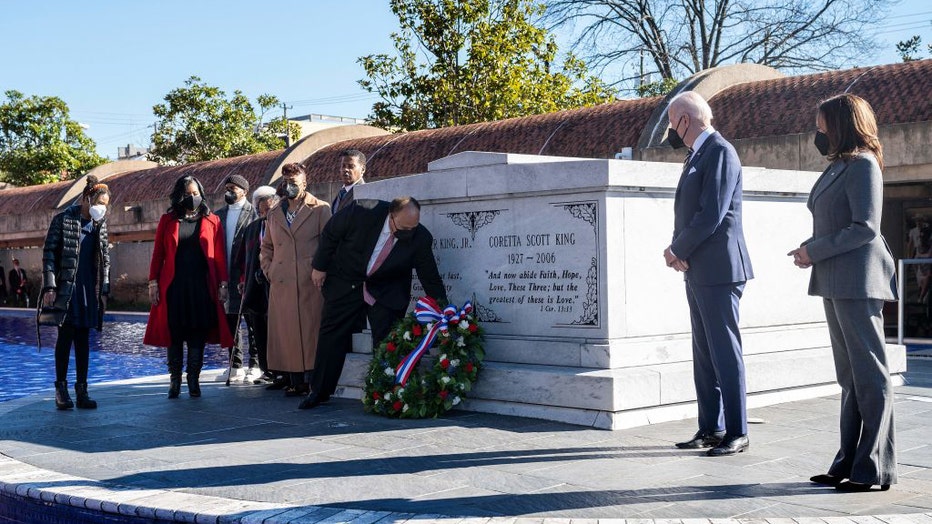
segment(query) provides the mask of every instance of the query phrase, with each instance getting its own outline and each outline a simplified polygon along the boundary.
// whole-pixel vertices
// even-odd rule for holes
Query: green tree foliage
[[[270,110],[281,105],[277,97],[268,94],[257,97],[258,115],[250,100],[237,89],[229,99],[223,90],[209,85],[196,76],[191,76],[181,88],[174,89],[165,96],[165,103],[154,106],[152,111],[158,120],[152,138],[153,146],[149,154],[150,159],[163,164],[186,163],[239,156],[283,148],[285,144],[283,136],[286,122],[283,117],[264,123],[263,119]],[[287,125],[293,141],[300,137],[300,126],[292,122]]]
[[[636,92],[639,97],[648,97],[665,95],[671,91],[677,86],[678,82],[676,79],[670,78],[666,78],[658,81],[643,83],[636,87]]]
[[[923,59],[920,55],[920,49],[922,41],[921,36],[915,35],[908,40],[897,42],[896,48],[903,62],[908,62]],[[930,56],[932,56],[932,44],[927,46]]]
[[[395,130],[413,130],[466,124],[548,112],[597,104],[613,100],[616,92],[589,74],[584,62],[569,54],[560,67],[555,64],[558,49],[553,36],[532,22],[543,14],[543,6],[535,0],[391,0],[391,6],[400,23],[400,32],[391,34],[398,55],[370,55],[359,58],[368,78],[359,82],[367,91],[377,93],[382,99],[373,105],[371,118],[374,125]]]
[[[5,92],[6,99],[0,106],[0,180],[19,186],[42,184],[73,178],[105,162],[95,151],[96,145],[84,132],[79,123],[70,118],[68,105],[58,97],[26,96],[18,91],[10,90]]]

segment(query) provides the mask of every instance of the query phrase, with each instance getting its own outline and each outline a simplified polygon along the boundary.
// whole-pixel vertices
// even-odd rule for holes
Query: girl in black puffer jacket
[[[55,350],[56,392],[55,402],[58,409],[70,409],[76,405],[70,398],[66,383],[71,345],[75,350],[76,372],[75,392],[77,408],[94,409],[98,404],[89,398],[87,391],[87,381],[89,361],[89,331],[92,327],[100,331],[109,288],[109,273],[110,267],[108,238],[105,217],[110,200],[110,190],[94,176],[87,176],[85,188],[79,200],[52,219],[45,241],[43,260],[43,304],[68,311],[63,324],[59,329]]]

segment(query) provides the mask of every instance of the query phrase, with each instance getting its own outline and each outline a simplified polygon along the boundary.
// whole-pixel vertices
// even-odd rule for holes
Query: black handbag
[[[37,301],[36,323],[37,343],[37,351],[41,351],[42,347],[41,340],[41,326],[45,326],[62,327],[68,312],[66,309],[54,306],[42,306],[42,294]]]
[[[37,325],[42,326],[48,326],[61,327],[63,324],[68,311],[54,306],[49,307],[39,306],[37,313]]]

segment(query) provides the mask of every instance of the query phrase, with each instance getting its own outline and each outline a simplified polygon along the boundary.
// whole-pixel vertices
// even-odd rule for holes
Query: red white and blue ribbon
[[[404,386],[423,354],[427,352],[432,345],[438,333],[448,331],[450,322],[455,324],[464,319],[472,312],[473,307],[468,300],[460,311],[453,305],[449,305],[441,311],[436,301],[430,297],[421,297],[417,302],[415,309],[415,318],[422,324],[431,324],[430,328],[413,351],[400,362],[396,369],[395,383]]]

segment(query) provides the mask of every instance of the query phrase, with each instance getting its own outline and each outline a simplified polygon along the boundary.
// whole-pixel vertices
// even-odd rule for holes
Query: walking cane
[[[243,298],[241,295],[237,319],[235,326],[234,341],[234,347],[230,349],[227,376],[225,384],[228,388],[231,384],[232,366],[233,362],[234,348],[238,348],[240,343],[240,335],[241,329],[240,329],[243,313]]]

